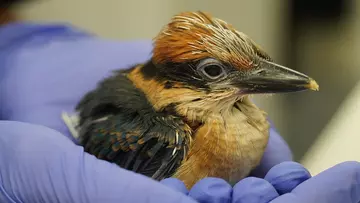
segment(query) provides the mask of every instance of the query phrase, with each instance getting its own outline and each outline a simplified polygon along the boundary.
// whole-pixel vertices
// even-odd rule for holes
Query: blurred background
[[[360,78],[360,70],[358,66],[360,58],[355,55],[360,52],[360,29],[359,12],[360,4],[355,0],[264,0],[227,0],[217,1],[199,0],[195,1],[185,0],[180,1],[172,0],[108,0],[104,1],[94,0],[42,0],[19,8],[18,12],[25,19],[34,21],[67,22],[104,37],[121,40],[150,39],[158,33],[162,26],[168,22],[172,15],[182,11],[195,10],[201,10],[206,11],[232,24],[239,30],[247,34],[265,49],[273,58],[276,62],[302,72],[315,78],[320,86],[320,92],[307,92],[267,97],[256,97],[258,104],[266,110],[282,136],[286,139],[293,151],[295,160],[311,165],[313,160],[321,160],[325,153],[339,154],[344,148],[331,152],[323,137],[329,137],[334,132],[329,126],[333,128],[340,123],[347,123],[346,118],[357,109],[354,105],[345,115],[340,113],[346,110],[339,110],[346,98],[351,96],[351,92]],[[339,143],[343,132],[337,130],[337,137],[335,143]],[[358,131],[350,130],[350,134],[356,136]],[[315,149],[322,149],[322,153],[317,153]],[[343,161],[344,157],[332,161]]]

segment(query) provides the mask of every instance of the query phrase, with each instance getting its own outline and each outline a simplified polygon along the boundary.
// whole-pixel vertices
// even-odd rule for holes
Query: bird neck
[[[182,103],[177,106],[177,112],[183,115],[191,122],[200,122],[204,124],[210,124],[210,126],[214,126],[211,124],[215,119],[219,123],[221,123],[225,126],[237,125],[241,125],[242,120],[243,121],[260,131],[264,131],[267,127],[266,112],[260,109],[252,102],[248,96],[245,96],[240,99],[232,97],[215,100],[211,101],[203,102],[204,101],[186,102]]]
[[[230,110],[226,111],[209,113],[207,117],[203,117],[204,121],[203,125],[197,129],[193,136],[193,140],[186,159],[173,176],[183,181],[187,188],[191,188],[196,182],[206,177],[219,177],[231,183],[236,183],[249,174],[259,163],[262,157],[268,142],[269,134],[269,123],[266,118],[266,114],[255,106],[250,100],[237,101]]]

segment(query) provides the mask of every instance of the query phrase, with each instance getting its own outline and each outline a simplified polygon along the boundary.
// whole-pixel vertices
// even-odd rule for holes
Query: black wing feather
[[[155,111],[152,106],[147,100],[143,92],[139,91],[125,75],[123,72],[118,72],[114,76],[107,79],[100,83],[97,89],[85,95],[77,107],[80,117],[80,142],[84,147],[85,151],[107,161],[115,163],[124,168],[153,178],[159,180],[171,176],[184,158],[190,133],[187,129],[181,118],[174,115],[169,115]]]

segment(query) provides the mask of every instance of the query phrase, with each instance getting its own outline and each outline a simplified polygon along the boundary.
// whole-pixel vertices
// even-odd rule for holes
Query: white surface
[[[302,162],[309,170],[313,175],[315,175],[324,170],[344,161],[360,161],[360,83],[359,82],[342,104],[327,126],[323,131],[318,139],[307,153]]]

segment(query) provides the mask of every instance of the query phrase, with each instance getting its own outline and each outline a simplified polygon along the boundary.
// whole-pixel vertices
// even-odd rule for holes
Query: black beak
[[[260,93],[281,93],[302,91],[307,90],[311,90],[318,91],[319,87],[316,81],[304,74],[280,65],[276,64],[272,62],[261,60],[257,67],[250,71],[245,75],[243,75],[234,80],[235,84],[241,88],[241,93],[249,93],[253,94]]]

